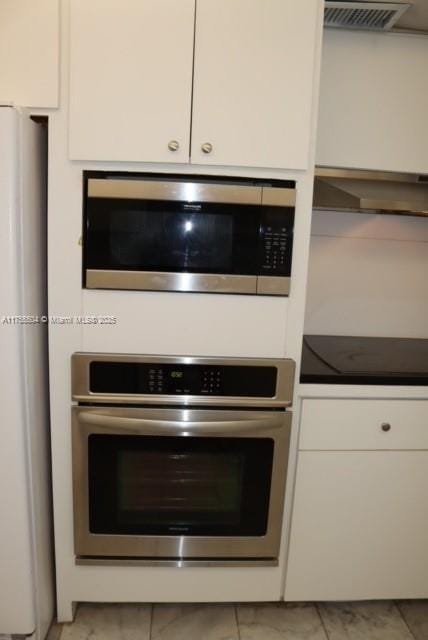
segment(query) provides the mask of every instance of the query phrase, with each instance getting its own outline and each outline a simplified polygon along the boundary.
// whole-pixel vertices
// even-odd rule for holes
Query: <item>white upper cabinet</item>
[[[407,172],[428,173],[428,101],[427,80],[428,58],[428,38],[424,36],[414,36],[398,34],[361,33],[345,31],[326,30],[323,45],[319,118],[316,160],[318,165]]]
[[[318,0],[299,2],[295,0],[197,0],[194,76],[192,146],[191,156],[194,163],[304,169],[308,167],[315,54],[319,4]]]
[[[308,168],[317,32],[321,7],[320,0],[179,0],[71,0],[70,119],[70,158],[81,160],[169,162],[302,169]]]
[[[59,68],[59,0],[0,0],[0,101],[30,108],[54,108],[58,106]]]
[[[189,156],[194,19],[194,0],[71,0],[69,152],[70,159],[112,161],[188,162]]]

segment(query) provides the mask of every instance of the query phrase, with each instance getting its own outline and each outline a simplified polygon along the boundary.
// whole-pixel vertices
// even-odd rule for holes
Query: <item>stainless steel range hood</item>
[[[313,207],[317,209],[391,213],[420,216],[428,216],[428,176],[382,172],[317,168],[315,174],[314,197]]]

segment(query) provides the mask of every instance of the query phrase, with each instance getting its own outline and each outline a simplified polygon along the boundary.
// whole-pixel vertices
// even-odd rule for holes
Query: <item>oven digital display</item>
[[[138,395],[145,394],[219,396],[252,397],[262,397],[271,398],[276,396],[277,368],[270,366],[252,366],[181,364],[95,361],[90,363],[90,392],[95,393],[124,394]]]

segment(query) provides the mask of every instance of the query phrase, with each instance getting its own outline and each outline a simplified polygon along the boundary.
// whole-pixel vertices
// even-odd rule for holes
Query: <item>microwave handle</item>
[[[223,421],[199,421],[189,422],[170,420],[152,419],[105,415],[100,413],[83,411],[78,414],[78,419],[80,423],[102,428],[108,431],[112,429],[137,433],[165,435],[175,435],[179,432],[187,432],[201,435],[206,434],[252,434],[257,435],[283,426],[284,415],[283,413],[256,419],[227,420]]]

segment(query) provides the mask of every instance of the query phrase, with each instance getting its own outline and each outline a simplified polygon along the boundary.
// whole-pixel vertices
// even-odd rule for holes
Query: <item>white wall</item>
[[[427,80],[428,58],[428,36],[418,36],[401,34],[342,31],[326,29],[324,33],[317,153],[317,164],[327,166],[379,169],[395,171],[428,173],[428,97]]]
[[[352,213],[314,211],[313,215],[305,326],[305,332],[316,334],[428,338],[428,218]]]

